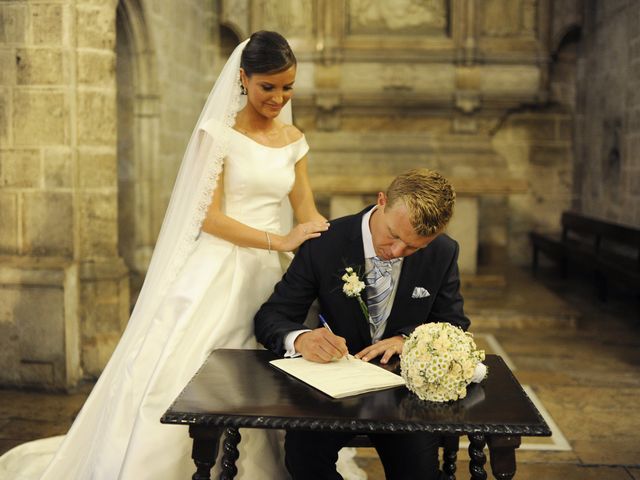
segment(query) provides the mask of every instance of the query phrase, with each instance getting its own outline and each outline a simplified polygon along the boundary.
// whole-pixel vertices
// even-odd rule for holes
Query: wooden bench
[[[601,300],[606,301],[609,281],[622,283],[640,292],[640,229],[609,222],[572,212],[563,212],[562,217],[562,233],[555,235],[533,232],[529,234],[533,248],[533,257],[532,266],[535,274],[538,267],[539,251],[557,262],[564,278],[568,275],[568,263],[574,263],[593,273],[598,295]]]

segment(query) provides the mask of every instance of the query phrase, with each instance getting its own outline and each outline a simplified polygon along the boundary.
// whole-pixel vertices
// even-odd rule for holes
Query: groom
[[[270,350],[283,356],[299,356],[317,362],[327,362],[351,353],[365,361],[380,357],[381,363],[387,363],[393,355],[401,353],[405,338],[419,325],[428,322],[447,322],[467,329],[470,323],[464,314],[457,263],[458,244],[443,232],[453,212],[455,194],[449,182],[436,172],[417,168],[395,178],[385,193],[379,192],[376,205],[354,215],[332,221],[330,229],[320,237],[304,243],[272,295],[255,316],[256,338]],[[438,437],[427,433],[370,435],[383,463],[387,480],[438,479]],[[341,479],[335,467],[338,452],[354,435],[344,433],[287,431],[285,443],[287,468],[294,479]],[[369,318],[365,317],[357,297],[346,295],[343,290],[345,270],[350,266],[367,286],[359,293],[368,310]],[[322,315],[330,327],[309,330],[302,325],[311,304],[317,297]]]

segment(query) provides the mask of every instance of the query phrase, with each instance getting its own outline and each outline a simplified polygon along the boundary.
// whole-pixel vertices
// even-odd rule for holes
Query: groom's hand
[[[386,364],[394,354],[401,354],[404,344],[404,338],[400,335],[397,336],[391,337],[380,341],[364,349],[356,354],[355,357],[367,362],[381,355],[383,355],[379,363]]]
[[[335,335],[326,328],[321,327],[301,334],[296,339],[294,343],[295,350],[299,353],[307,360],[322,363],[327,363],[333,360],[337,360],[348,354],[348,351],[345,338]]]

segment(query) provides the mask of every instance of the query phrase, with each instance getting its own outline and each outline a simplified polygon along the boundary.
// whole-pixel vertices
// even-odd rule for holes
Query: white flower
[[[369,320],[369,315],[367,307],[361,296],[361,292],[365,289],[365,284],[359,277],[352,267],[345,267],[345,273],[340,277],[344,283],[342,289],[346,296],[356,298],[359,304],[361,310],[366,319]]]
[[[344,282],[343,287],[343,291],[346,295],[350,297],[354,297],[359,296],[361,292],[365,287],[364,282],[360,280],[356,273],[350,267],[346,269],[346,273],[341,277]]]
[[[429,323],[417,327],[412,334],[405,342],[401,358],[401,369],[408,388],[422,399],[437,402],[444,402],[466,397],[466,387],[472,381],[481,381],[486,375],[486,367],[481,363],[485,356],[484,351],[477,349],[472,335],[448,323]]]

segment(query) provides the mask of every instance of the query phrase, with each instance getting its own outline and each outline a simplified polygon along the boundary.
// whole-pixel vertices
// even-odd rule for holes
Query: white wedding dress
[[[195,247],[162,302],[145,337],[128,354],[126,364],[111,385],[95,385],[102,392],[91,395],[65,443],[62,436],[23,444],[4,455],[0,461],[0,479],[23,480],[45,479],[49,480],[190,479],[195,467],[190,457],[192,444],[186,427],[160,424],[159,419],[214,348],[258,348],[254,335],[253,315],[270,295],[283,273],[282,254],[261,249],[244,248],[202,232]],[[291,144],[278,148],[264,146],[232,129],[224,170],[223,210],[229,216],[253,228],[280,234],[281,203],[291,189],[295,179],[294,166],[309,150],[304,136]],[[287,479],[281,443],[274,432],[242,429],[238,465],[240,479]],[[109,415],[109,420],[100,431],[84,433],[82,423],[95,423],[91,417]],[[134,408],[128,403],[138,389],[144,389],[140,405]]]

